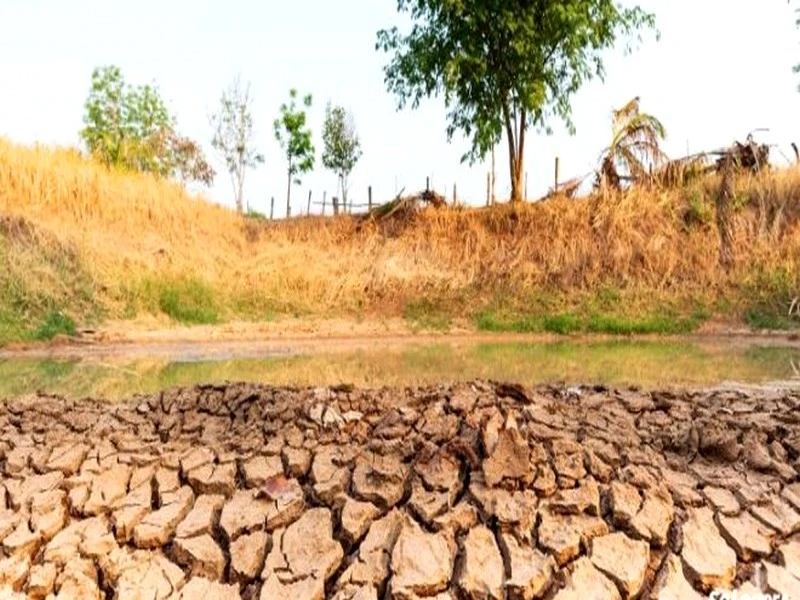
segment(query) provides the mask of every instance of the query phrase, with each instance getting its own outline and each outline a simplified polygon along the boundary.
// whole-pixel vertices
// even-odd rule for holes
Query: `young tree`
[[[315,160],[315,148],[313,144],[311,131],[306,125],[307,116],[305,110],[296,106],[297,92],[293,87],[290,92],[290,104],[283,103],[280,108],[280,115],[273,123],[275,136],[287,159],[287,217],[291,215],[290,198],[292,183],[301,184],[300,175],[307,173],[313,169]],[[312,96],[308,94],[302,98],[302,103],[305,108],[310,108],[312,104]]]
[[[243,213],[243,188],[246,170],[264,163],[264,156],[256,150],[253,136],[253,120],[251,110],[252,99],[250,95],[250,83],[243,85],[238,75],[229,87],[222,93],[219,110],[211,116],[210,121],[214,130],[212,145],[221,156],[225,163],[233,185],[236,208],[239,213]]]
[[[795,13],[795,23],[796,27],[800,28],[800,7],[797,7],[794,9]],[[792,70],[795,75],[796,74],[800,73],[800,63],[793,65]],[[798,85],[798,91],[800,91],[800,85]],[[792,0],[788,0],[788,3],[791,3]]]
[[[523,167],[526,131],[533,125],[550,134],[550,118],[561,117],[571,134],[575,130],[571,117],[570,96],[594,76],[604,79],[604,65],[600,51],[614,45],[620,35],[629,36],[644,27],[655,27],[654,16],[638,8],[623,8],[608,0],[398,0],[398,11],[409,12],[414,22],[411,32],[404,36],[395,28],[378,30],[376,49],[395,54],[384,70],[387,88],[397,96],[399,110],[410,100],[414,109],[423,98],[443,93],[448,118],[447,141],[460,129],[471,141],[471,148],[461,159],[474,164],[506,135],[509,152],[512,201],[521,201],[523,191]]]
[[[362,154],[359,137],[356,132],[352,114],[348,112],[341,106],[332,107],[330,101],[326,106],[323,134],[324,150],[322,156],[323,166],[337,174],[339,184],[341,185],[343,206],[347,207],[348,178]]]
[[[196,142],[178,133],[176,119],[170,113],[155,87],[148,85],[132,88],[126,85],[120,69],[114,65],[94,68],[90,92],[85,104],[84,125],[79,134],[89,153],[109,165],[117,168],[152,173],[161,177],[177,178],[185,182],[198,181],[210,186],[216,174],[206,160],[201,148]]]
[[[130,126],[125,85],[120,69],[115,66],[97,67],[92,73],[90,93],[85,103],[84,126],[79,135],[90,153],[109,165],[122,165],[127,154],[125,147],[132,138]]]

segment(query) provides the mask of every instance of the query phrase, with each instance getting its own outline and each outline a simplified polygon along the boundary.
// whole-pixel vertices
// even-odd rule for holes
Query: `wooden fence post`
[[[326,201],[326,196],[327,192],[323,190],[322,214],[323,216],[325,215]]]
[[[334,216],[339,214],[339,210],[338,197],[336,196],[332,196],[332,202]]]
[[[496,204],[496,181],[495,158],[495,150],[493,145],[491,152],[491,204]]]
[[[453,205],[457,205],[457,183],[454,183],[453,190]]]
[[[312,195],[312,190],[309,190],[308,194],[307,211],[307,216],[310,216],[311,203]]]
[[[373,202],[372,195],[372,189],[371,185],[369,186],[368,187],[368,211],[372,211],[373,204],[371,203]]]
[[[430,189],[430,177],[426,177],[426,191],[429,191]]]
[[[274,204],[275,200],[273,195],[271,198],[270,205],[270,220],[273,220],[274,212]]]
[[[559,165],[560,161],[558,156],[555,157],[554,178],[554,191],[558,189],[559,181]]]

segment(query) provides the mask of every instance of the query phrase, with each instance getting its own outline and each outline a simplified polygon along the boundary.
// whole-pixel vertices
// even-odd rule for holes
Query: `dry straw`
[[[72,150],[18,146],[0,138],[0,210],[5,215],[23,218],[49,239],[76,250],[107,306],[114,306],[143,281],[187,277],[205,282],[227,306],[237,299],[269,299],[274,305],[299,306],[321,314],[357,308],[393,312],[409,299],[424,295],[441,298],[486,297],[500,292],[521,298],[542,290],[565,296],[607,286],[656,294],[714,294],[747,282],[757,273],[780,268],[796,275],[800,251],[800,167],[758,176],[744,176],[737,181],[738,210],[734,212],[733,270],[726,276],[718,266],[718,239],[713,219],[703,212],[711,209],[718,180],[712,175],[688,188],[673,190],[649,188],[573,200],[558,197],[539,203],[478,209],[452,208],[423,211],[389,235],[381,223],[364,222],[352,216],[262,222],[244,219],[229,209],[185,193],[179,186],[144,175],[115,173],[84,159]]]

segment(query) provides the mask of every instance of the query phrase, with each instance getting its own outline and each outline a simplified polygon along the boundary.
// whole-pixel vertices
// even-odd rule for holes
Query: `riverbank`
[[[215,325],[183,325],[152,317],[105,323],[96,329],[77,331],[72,335],[59,334],[50,339],[9,342],[0,347],[0,358],[31,357],[57,357],[162,354],[171,348],[190,347],[194,353],[212,355],[228,348],[246,353],[248,349],[273,350],[282,352],[335,349],[347,349],[384,344],[394,345],[408,342],[429,343],[437,341],[463,343],[532,343],[562,341],[593,343],[617,339],[632,341],[665,340],[706,343],[744,344],[766,346],[777,344],[783,346],[800,345],[800,331],[778,329],[758,329],[723,321],[705,323],[690,333],[605,333],[526,331],[485,331],[465,320],[457,320],[447,329],[410,324],[405,318],[330,319],[310,317],[297,318],[287,317],[265,322],[239,321]]]
[[[65,150],[19,146],[0,139],[0,344],[46,340],[127,321],[132,328],[149,319],[158,324],[219,326],[247,322],[257,327],[293,321],[402,322],[411,330],[544,333],[675,334],[697,332],[720,321],[735,328],[792,330],[800,326],[797,298],[800,294],[800,210],[795,198],[800,187],[800,166],[739,178],[732,216],[732,267],[720,269],[714,200],[719,181],[712,176],[677,190],[642,189],[622,194],[598,194],[574,200],[558,197],[539,203],[473,208],[461,206],[404,213],[387,220],[365,221],[354,214],[328,218],[314,216],[272,221],[241,216],[227,208],[187,194],[181,187],[141,175],[115,173]]]
[[[0,517],[0,589],[9,597],[42,597],[55,591],[68,598],[191,598],[209,594],[216,598],[370,598],[417,595],[572,598],[603,590],[603,597],[702,598],[715,589],[750,593],[776,591],[794,597],[800,582],[800,393],[783,390],[685,390],[681,393],[594,387],[522,386],[476,380],[455,385],[369,389],[338,386],[315,388],[220,384],[170,390],[116,404],[32,396],[0,403],[0,438],[4,491]]]

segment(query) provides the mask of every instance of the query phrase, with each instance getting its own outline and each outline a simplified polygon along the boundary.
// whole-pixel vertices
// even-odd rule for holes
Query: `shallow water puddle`
[[[172,386],[225,381],[240,381],[300,385],[330,385],[345,382],[360,386],[411,385],[478,378],[525,383],[597,383],[654,387],[732,383],[753,384],[800,382],[800,344],[770,341],[674,341],[630,340],[526,342],[465,341],[456,339],[431,342],[388,342],[374,339],[360,344],[326,344],[315,350],[310,346],[265,350],[249,345],[199,348],[180,345],[173,348],[124,350],[111,353],[88,351],[84,356],[36,357],[0,357],[0,397],[17,396],[38,391],[70,397],[99,397],[117,400],[138,393],[151,393]]]

